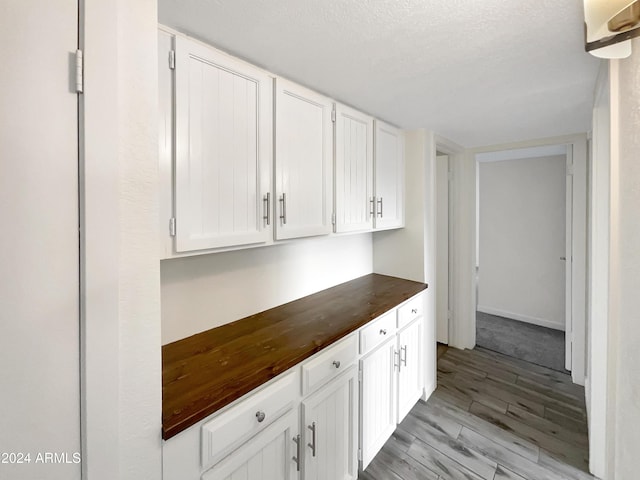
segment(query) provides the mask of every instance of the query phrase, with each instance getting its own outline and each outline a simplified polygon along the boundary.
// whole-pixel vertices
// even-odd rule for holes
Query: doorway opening
[[[571,367],[571,321],[572,193],[573,182],[571,145],[562,144],[539,147],[486,152],[476,155],[476,345],[566,373]]]

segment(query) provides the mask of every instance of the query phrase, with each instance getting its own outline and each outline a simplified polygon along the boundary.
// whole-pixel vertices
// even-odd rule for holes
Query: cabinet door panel
[[[357,371],[356,367],[352,367],[341,376],[331,382],[303,402],[303,407],[305,458],[305,480],[355,480],[358,474],[357,461],[357,408],[358,404]],[[315,456],[313,450],[310,445],[315,445]],[[315,428],[315,443],[312,429]]]
[[[422,396],[424,388],[423,359],[423,319],[419,318],[403,330],[398,335],[398,345],[400,352],[400,371],[398,377],[398,424],[402,421],[418,400]]]
[[[282,79],[276,79],[276,150],[275,167],[276,189],[276,239],[284,239],[325,234],[331,232],[332,190],[331,176],[332,138],[332,124],[331,119],[332,103],[326,98],[316,93]]]
[[[202,480],[293,480],[298,478],[296,463],[292,458],[297,455],[294,439],[298,434],[299,409],[295,410],[287,414],[245,444],[208,471],[202,475]]]
[[[373,207],[372,201],[373,173],[373,118],[341,105],[336,105],[335,187],[336,211],[336,232],[350,232],[371,230],[373,226]]]
[[[262,71],[190,40],[178,36],[176,43],[176,217],[177,228],[176,251],[185,251],[266,242],[269,237],[269,230],[263,219],[266,214],[263,198],[270,189],[272,118],[272,79]]]
[[[375,228],[380,229],[404,227],[404,137],[401,131],[382,122],[376,120],[375,125],[375,183],[376,205]]]
[[[361,436],[360,447],[362,451],[362,470],[364,470],[379,451],[396,428],[396,369],[394,365],[396,358],[396,339],[395,335],[373,352],[361,360],[362,379],[361,386]]]

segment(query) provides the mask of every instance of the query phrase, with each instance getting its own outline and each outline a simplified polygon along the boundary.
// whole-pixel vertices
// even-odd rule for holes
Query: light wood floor
[[[480,348],[469,351],[438,348],[438,387],[426,404],[420,401],[400,425],[381,451],[359,478],[363,480],[478,480],[539,480],[594,479],[588,473],[588,442],[583,388],[573,384],[568,375]]]

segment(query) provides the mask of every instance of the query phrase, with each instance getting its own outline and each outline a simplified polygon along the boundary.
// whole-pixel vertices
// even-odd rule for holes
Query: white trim
[[[563,324],[552,320],[529,316],[481,305],[478,304],[477,311],[510,319],[540,326],[557,330],[564,331],[565,329]]]
[[[468,150],[460,173],[453,180],[458,193],[455,198],[457,215],[454,220],[458,229],[454,234],[458,241],[454,246],[453,254],[458,260],[456,271],[457,282],[455,290],[457,298],[455,304],[456,313],[452,327],[461,343],[455,346],[462,348],[472,348],[475,344],[475,314],[476,300],[475,292],[476,238],[476,156],[481,153],[556,145],[571,145],[574,157],[573,224],[572,301],[573,321],[572,378],[575,383],[584,384],[585,373],[586,321],[586,228],[587,214],[586,210],[587,194],[587,138],[586,133],[499,145],[480,147]]]
[[[467,267],[470,260],[475,265],[475,249],[471,252],[466,252],[467,240],[470,234],[475,246],[475,231],[466,232],[468,224],[465,220],[468,214],[466,210],[469,178],[465,166],[467,162],[466,151],[463,147],[439,135],[435,135],[431,159],[435,162],[437,152],[448,155],[452,180],[449,186],[449,214],[450,232],[449,255],[451,259],[449,267],[449,298],[451,314],[449,321],[449,346],[463,349],[475,347],[475,288],[474,284],[475,272],[475,266],[469,272]],[[463,327],[471,321],[474,322],[472,331]],[[435,248],[430,260],[434,263],[437,256]],[[431,202],[435,207],[435,182]],[[473,307],[469,308],[467,300],[471,295]],[[435,209],[433,213],[433,228],[435,228]],[[475,184],[475,167],[472,180]],[[475,195],[475,187],[472,194]]]
[[[117,42],[118,7],[115,2],[105,2],[98,0],[81,0],[80,45],[87,57],[84,67],[85,93],[80,96],[80,150],[81,270],[81,432],[83,456],[82,479],[107,479],[120,477],[119,460],[120,436],[119,427],[119,271],[119,202],[117,129],[118,115]]]
[[[526,159],[546,157],[550,156],[565,155],[567,151],[566,145],[546,145],[539,147],[532,147],[517,149],[480,153],[476,155],[476,160],[481,163],[513,160],[522,159]]]

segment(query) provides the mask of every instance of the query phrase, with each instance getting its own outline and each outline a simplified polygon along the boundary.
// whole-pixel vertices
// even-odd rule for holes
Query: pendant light
[[[630,39],[640,35],[640,0],[584,0],[585,20],[585,47],[588,52],[595,56],[602,58],[623,58],[631,55],[631,44]]]

